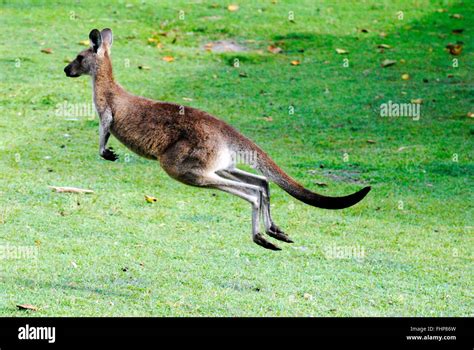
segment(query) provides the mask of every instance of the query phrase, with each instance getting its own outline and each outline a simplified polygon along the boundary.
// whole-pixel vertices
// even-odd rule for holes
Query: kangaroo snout
[[[69,65],[67,65],[64,69],[64,71],[67,77],[76,77],[80,76],[78,74],[74,74],[72,71],[72,68],[70,63]]]

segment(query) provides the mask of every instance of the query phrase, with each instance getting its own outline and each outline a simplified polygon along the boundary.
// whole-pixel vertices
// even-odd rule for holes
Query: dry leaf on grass
[[[369,139],[368,138],[367,143],[371,144],[375,144],[377,142],[374,140]]]
[[[171,62],[174,61],[174,57],[172,56],[164,56],[162,59],[167,62]]]
[[[291,65],[296,66],[301,64],[302,63],[298,60],[293,60],[292,62],[291,60]]]
[[[381,65],[383,68],[391,66],[396,64],[397,62],[396,60],[386,59],[383,61],[382,61]]]
[[[281,53],[283,51],[282,48],[272,45],[271,45],[269,46],[268,46],[267,50],[272,53],[275,54]]]
[[[84,46],[89,46],[90,44],[89,40],[82,40],[81,42],[80,40],[78,44]]]
[[[410,79],[410,75],[405,73],[406,74],[402,74],[401,78],[403,79],[401,80],[409,80]]]
[[[458,43],[456,44],[449,43],[446,47],[449,51],[450,54],[455,55],[460,55],[463,49],[463,45]]]
[[[231,4],[229,5],[228,5],[227,9],[232,12],[234,12],[238,10],[239,8],[239,6],[235,4]]]
[[[453,14],[449,16],[452,18],[457,19],[461,19],[464,17],[460,14]]]
[[[148,66],[143,65],[139,65],[138,68],[138,69],[143,70],[149,70],[152,69]]]
[[[389,45],[385,44],[379,44],[378,43],[377,48],[386,49],[388,49],[393,48]]]
[[[467,115],[467,117],[472,118],[474,118],[474,113],[472,112],[468,112]]]
[[[338,53],[336,54],[347,54],[350,53],[346,50],[339,48],[337,48],[334,50]]]
[[[316,185],[320,187],[326,187],[328,186],[327,183],[321,182],[315,182]]]
[[[94,191],[93,190],[77,188],[73,187],[69,187],[53,186],[47,186],[53,190],[58,193],[94,193]]]
[[[423,99],[419,98],[415,99],[413,99],[412,98],[411,103],[416,104],[421,104],[423,103]]]
[[[41,49],[41,52],[48,54],[52,54],[53,52],[54,51],[50,48],[43,48],[45,49]]]
[[[39,308],[33,305],[29,304],[19,304],[15,306],[20,310],[25,310],[38,311],[39,309]]]
[[[268,122],[272,122],[273,120],[274,119],[270,116],[266,117],[263,117],[262,119]]]
[[[149,203],[153,203],[157,201],[157,198],[156,198],[152,196],[145,195],[145,197],[144,195],[146,201]]]

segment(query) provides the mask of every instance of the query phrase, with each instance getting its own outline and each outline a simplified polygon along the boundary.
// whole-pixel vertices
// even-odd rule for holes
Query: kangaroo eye
[[[77,55],[77,59],[80,63],[84,58],[84,56],[80,55],[78,57]]]

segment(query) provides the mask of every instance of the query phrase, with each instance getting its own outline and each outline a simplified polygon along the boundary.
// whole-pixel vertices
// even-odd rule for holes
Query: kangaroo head
[[[94,75],[106,59],[108,59],[113,40],[112,29],[106,28],[101,31],[94,29],[89,33],[90,44],[90,48],[80,52],[74,60],[64,68],[64,71],[68,77],[78,77],[85,74],[90,75]]]

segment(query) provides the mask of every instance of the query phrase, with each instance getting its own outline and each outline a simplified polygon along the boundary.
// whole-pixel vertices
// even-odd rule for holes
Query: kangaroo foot
[[[279,247],[266,240],[260,233],[256,233],[258,234],[253,235],[253,241],[257,244],[267,249],[273,250],[275,251],[282,250]]]
[[[280,229],[275,225],[273,223],[272,225],[266,232],[269,236],[281,241],[288,243],[293,243],[293,241]]]

